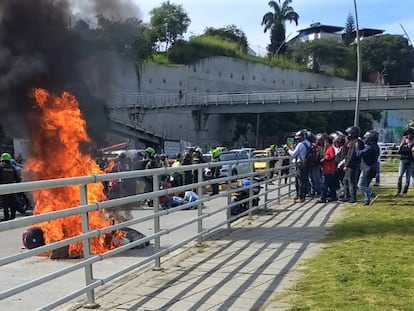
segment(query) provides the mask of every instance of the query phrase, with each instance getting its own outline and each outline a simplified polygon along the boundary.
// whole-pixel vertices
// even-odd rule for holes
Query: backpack
[[[303,162],[304,166],[308,167],[312,167],[319,166],[320,164],[320,160],[318,148],[316,145],[312,144],[311,144],[310,148],[309,146],[305,144],[307,151]]]

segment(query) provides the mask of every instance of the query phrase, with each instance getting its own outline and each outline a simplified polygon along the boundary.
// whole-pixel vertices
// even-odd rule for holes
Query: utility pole
[[[357,79],[355,109],[354,122],[354,126],[359,126],[359,114],[360,106],[359,108],[360,102],[361,85],[362,77],[362,71],[360,43],[360,35],[358,18],[357,9],[357,5],[356,0],[354,0],[355,19],[356,25],[356,34],[357,56]]]
[[[256,116],[257,117],[256,124],[256,149],[260,148],[259,147],[259,137],[260,121],[260,115],[258,112]]]

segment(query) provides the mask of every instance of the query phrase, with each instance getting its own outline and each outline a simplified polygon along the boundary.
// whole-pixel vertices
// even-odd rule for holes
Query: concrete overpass
[[[119,93],[114,95],[111,109],[112,113],[126,112],[131,115],[172,110],[191,111],[197,128],[202,129],[210,114],[224,114],[247,113],[254,114],[261,113],[284,112],[315,111],[343,111],[355,109],[356,93],[356,88],[295,90],[240,93],[192,94],[186,94],[182,96],[178,94],[155,94]],[[361,87],[360,110],[402,110],[414,108],[414,88],[410,86],[397,86],[393,87],[375,86]]]

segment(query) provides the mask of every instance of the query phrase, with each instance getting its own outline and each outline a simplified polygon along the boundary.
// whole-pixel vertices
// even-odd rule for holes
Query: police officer
[[[2,153],[0,159],[1,159],[0,168],[0,184],[16,183],[22,181],[18,175],[17,171],[11,163],[12,158],[9,153]],[[1,204],[3,208],[4,214],[4,218],[0,221],[5,221],[15,219],[17,206],[18,206],[18,202],[15,194],[6,194],[0,196]]]
[[[211,179],[219,178],[220,176],[220,166],[213,166],[215,167],[211,167]],[[220,157],[219,159],[221,153],[219,149],[217,148],[216,148],[211,151],[213,162],[218,162],[220,161]],[[212,195],[215,195],[219,193],[219,184],[217,183],[215,183],[211,185],[212,191]]]

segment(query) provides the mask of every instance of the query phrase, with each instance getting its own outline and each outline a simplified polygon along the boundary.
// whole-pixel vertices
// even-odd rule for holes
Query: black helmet
[[[311,143],[315,143],[316,139],[316,138],[315,134],[310,131],[311,130],[306,130],[306,136],[305,138],[309,140]]]
[[[307,130],[303,129],[298,131],[295,134],[294,138],[297,140],[301,141],[307,138]]]
[[[413,127],[410,127],[406,128],[403,134],[404,136],[411,135],[409,134],[414,135],[414,129]]]
[[[27,229],[27,231],[23,233],[22,238],[23,244],[27,249],[31,249],[45,245],[45,243],[42,229],[38,227],[34,227]]]
[[[360,134],[360,128],[357,126],[352,126],[348,127],[345,131],[347,133],[348,137],[358,137]]]
[[[380,134],[376,131],[372,130],[368,131],[364,134],[364,139],[366,144],[373,144],[378,143],[379,135]]]

